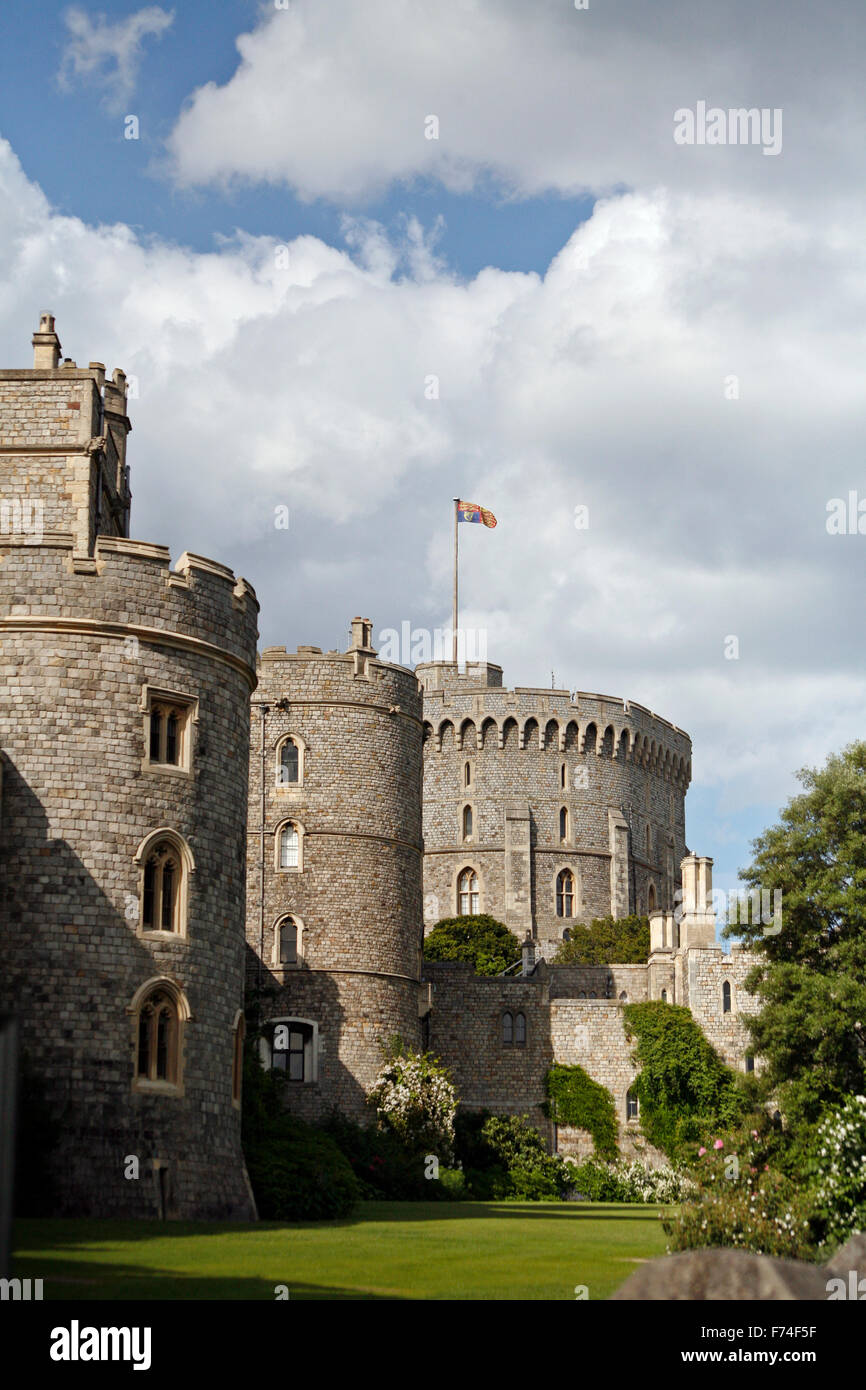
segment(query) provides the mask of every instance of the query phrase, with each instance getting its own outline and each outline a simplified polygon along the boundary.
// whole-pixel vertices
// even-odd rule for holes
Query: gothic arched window
[[[574,914],[574,876],[570,869],[565,869],[558,874],[556,882],[556,911],[558,916],[571,918]]]
[[[478,878],[473,868],[466,868],[460,875],[458,881],[458,915],[477,915],[479,906]]]
[[[180,911],[182,874],[183,870],[180,855],[174,846],[168,841],[159,841],[148,856],[144,868],[141,917],[143,931],[157,931],[176,932],[181,930]]]
[[[138,1011],[135,1081],[177,1083],[178,1075],[180,1024],[178,1005],[167,990],[156,986],[140,1003]]]
[[[722,991],[722,1011],[726,1014],[732,1012],[732,994],[730,982],[726,980],[723,984]]]

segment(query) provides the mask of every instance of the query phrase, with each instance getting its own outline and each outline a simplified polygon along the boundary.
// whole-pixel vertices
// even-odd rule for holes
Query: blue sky
[[[866,497],[863,463],[866,257],[863,249],[866,13],[852,0],[825,11],[803,0],[734,1],[722,9],[674,0],[649,8],[634,0],[577,11],[562,0],[442,0],[434,9],[417,0],[291,0],[290,5],[4,5],[0,54],[0,305],[3,364],[26,363],[38,311],[54,311],[66,355],[121,365],[133,376],[133,534],[220,558],[257,587],[263,643],[342,645],[349,617],[362,609],[382,629],[448,623],[451,497],[471,497],[498,514],[497,531],[467,538],[461,571],[464,624],[483,630],[508,683],[600,690],[641,702],[688,730],[694,742],[694,780],[686,808],[689,847],[716,859],[716,885],[732,888],[754,837],[797,789],[793,772],[863,734],[863,534],[830,535],[825,521],[832,498]],[[702,103],[779,112],[780,148],[766,155],[760,143],[682,146],[674,139],[675,113]],[[274,528],[276,507],[290,507],[289,531]],[[123,139],[126,116],[137,116],[140,139]],[[589,529],[574,528],[577,505],[589,506]]]

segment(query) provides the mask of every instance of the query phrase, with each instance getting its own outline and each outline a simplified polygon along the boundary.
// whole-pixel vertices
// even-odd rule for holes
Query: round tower
[[[382,1063],[381,1043],[397,1033],[412,1047],[420,1042],[419,989],[422,933],[421,802],[422,738],[421,691],[411,670],[379,661],[371,644],[372,623],[357,617],[352,623],[352,643],[346,654],[303,645],[291,654],[283,647],[269,647],[262,654],[253,706],[247,877],[248,986],[262,992],[263,1060],[286,1074],[290,1107],[308,1118],[319,1118],[335,1107],[359,1119],[365,1115],[365,1096]]]
[[[33,371],[0,372],[1,496],[18,500],[0,534],[0,744],[3,776],[0,809],[0,989],[3,1007],[19,1021],[21,1050],[47,1099],[61,1137],[51,1157],[58,1212],[85,1215],[248,1219],[253,1213],[240,1145],[240,1052],[243,1038],[244,862],[250,693],[253,688],[258,606],[252,589],[220,564],[187,553],[172,570],[166,548],[129,539],[124,374],[106,383],[102,364],[57,366],[53,318],[42,316]]]
[[[502,686],[502,668],[483,662],[461,671],[450,663],[427,663],[415,669],[424,690],[424,915],[426,930],[443,917],[486,912],[505,922],[522,939],[531,936],[540,954],[550,957],[576,924],[610,914],[618,917],[672,907],[685,847],[684,799],[690,776],[691,744],[687,734],[641,705],[600,694]]]

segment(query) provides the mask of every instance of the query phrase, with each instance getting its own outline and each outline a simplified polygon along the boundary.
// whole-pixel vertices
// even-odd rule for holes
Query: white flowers
[[[453,1155],[454,1117],[457,1106],[456,1091],[446,1071],[430,1055],[403,1051],[401,1044],[395,1043],[386,1054],[387,1060],[368,1095],[368,1102],[375,1107],[380,1123],[396,1131],[407,1143],[431,1149],[446,1163]]]

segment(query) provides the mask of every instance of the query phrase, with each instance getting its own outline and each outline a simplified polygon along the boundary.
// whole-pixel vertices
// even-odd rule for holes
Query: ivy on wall
[[[617,1152],[618,1124],[614,1100],[607,1088],[597,1082],[579,1065],[553,1064],[546,1074],[545,1088],[548,1099],[545,1110],[549,1118],[558,1124],[576,1127],[588,1131],[592,1136],[596,1154],[603,1158],[616,1158]]]
[[[735,1073],[724,1063],[686,1007],[656,1001],[627,1005],[623,1011],[626,1030],[637,1041],[632,1061],[642,1068],[633,1086],[640,1102],[641,1126],[647,1139],[674,1159],[681,1157],[689,1145],[721,1129],[734,1127],[748,1108]]]

